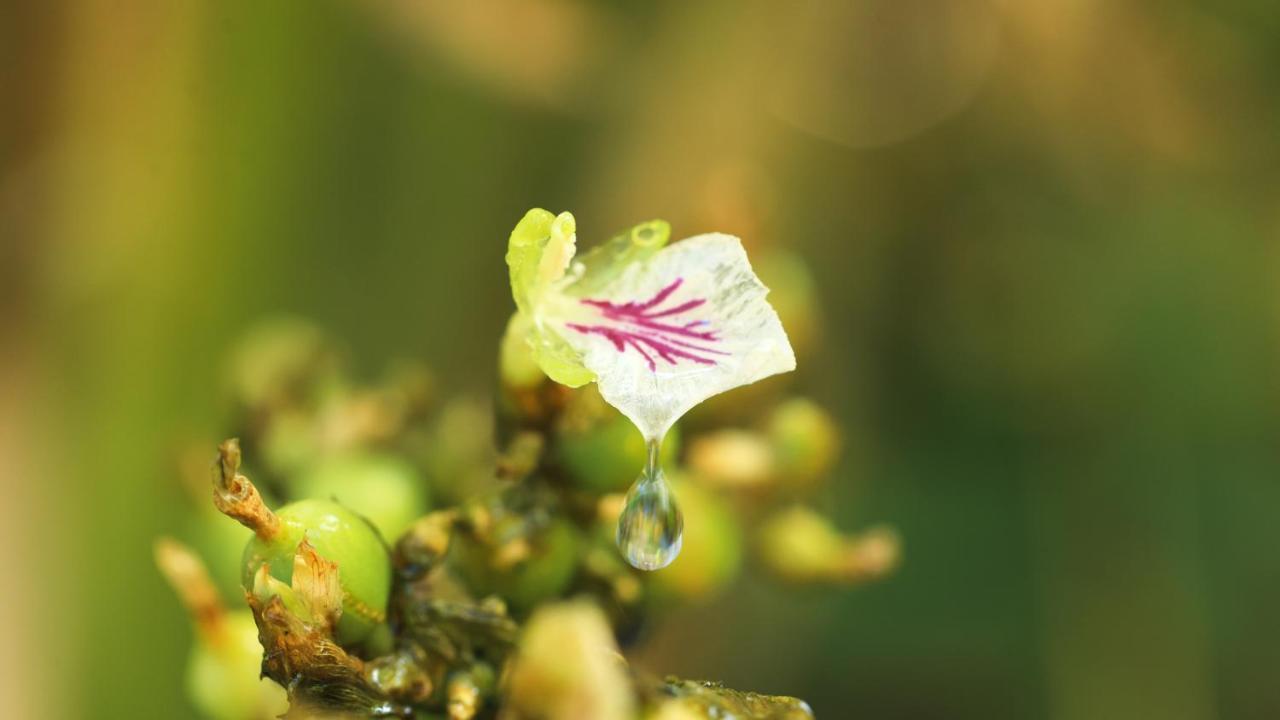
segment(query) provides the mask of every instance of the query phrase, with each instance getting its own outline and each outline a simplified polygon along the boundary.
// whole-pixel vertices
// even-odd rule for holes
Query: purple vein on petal
[[[694,340],[706,343],[719,341],[713,330],[696,331],[691,328],[710,325],[706,319],[696,319],[679,326],[656,322],[656,318],[673,317],[700,307],[706,303],[706,298],[694,298],[665,309],[658,308],[681,287],[684,278],[677,278],[647,300],[616,303],[604,300],[585,299],[580,302],[600,311],[602,320],[611,321],[618,325],[567,323],[568,327],[582,334],[596,334],[608,339],[619,353],[624,353],[628,347],[634,348],[644,359],[652,371],[656,369],[656,363],[646,346],[661,359],[670,365],[675,365],[682,359],[705,365],[715,365],[716,361],[707,355],[728,356],[729,352],[702,346],[688,341]]]

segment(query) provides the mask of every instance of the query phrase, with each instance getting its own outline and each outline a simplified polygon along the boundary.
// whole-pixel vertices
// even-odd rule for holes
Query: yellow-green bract
[[[670,237],[670,225],[662,220],[647,221],[619,234],[575,260],[576,240],[576,222],[569,212],[558,215],[536,208],[527,212],[511,234],[506,256],[513,296],[519,312],[508,331],[523,339],[539,367],[554,381],[572,387],[578,387],[596,379],[594,373],[584,366],[580,355],[540,311],[543,300],[551,294],[571,287],[574,295],[583,295],[603,288],[629,264],[645,260],[664,246]]]

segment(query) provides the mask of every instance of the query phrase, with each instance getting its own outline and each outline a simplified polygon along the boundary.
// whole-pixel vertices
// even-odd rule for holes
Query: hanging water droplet
[[[683,517],[659,463],[660,440],[650,440],[648,444],[648,461],[644,470],[628,492],[617,525],[616,542],[623,555],[632,566],[642,570],[651,571],[664,568],[676,559],[682,547]]]

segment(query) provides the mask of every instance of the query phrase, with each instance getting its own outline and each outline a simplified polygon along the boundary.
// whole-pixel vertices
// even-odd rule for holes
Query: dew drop
[[[657,570],[668,566],[679,555],[682,545],[683,517],[659,463],[660,440],[649,440],[648,445],[648,460],[645,468],[627,493],[616,531],[616,542],[622,554],[632,566],[645,571]]]

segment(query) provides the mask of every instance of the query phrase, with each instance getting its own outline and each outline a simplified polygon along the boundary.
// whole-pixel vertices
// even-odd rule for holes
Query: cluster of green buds
[[[184,458],[186,484],[199,499],[180,533],[191,547],[166,538],[157,545],[157,562],[192,614],[198,636],[187,681],[193,705],[210,718],[288,717],[574,719],[809,718],[813,714],[801,700],[729,690],[713,683],[646,677],[626,666],[625,642],[670,603],[709,599],[745,573],[759,572],[790,582],[850,585],[884,577],[899,559],[897,536],[881,527],[846,537],[810,506],[840,457],[840,431],[829,413],[810,400],[790,395],[787,375],[703,402],[711,396],[789,370],[816,346],[812,285],[804,265],[791,256],[767,252],[759,272],[773,287],[771,307],[736,238],[707,236],[670,244],[664,222],[641,223],[575,260],[576,227],[571,215],[531,211],[512,233],[508,257],[517,309],[499,349],[499,377],[493,402],[461,397],[438,402],[429,370],[401,362],[372,384],[354,381],[333,341],[297,319],[275,321],[254,330],[234,352],[229,371],[231,439],[220,444],[213,465]],[[653,572],[620,548],[626,514],[651,508],[626,490],[643,467],[670,477],[666,532],[675,537]]]

